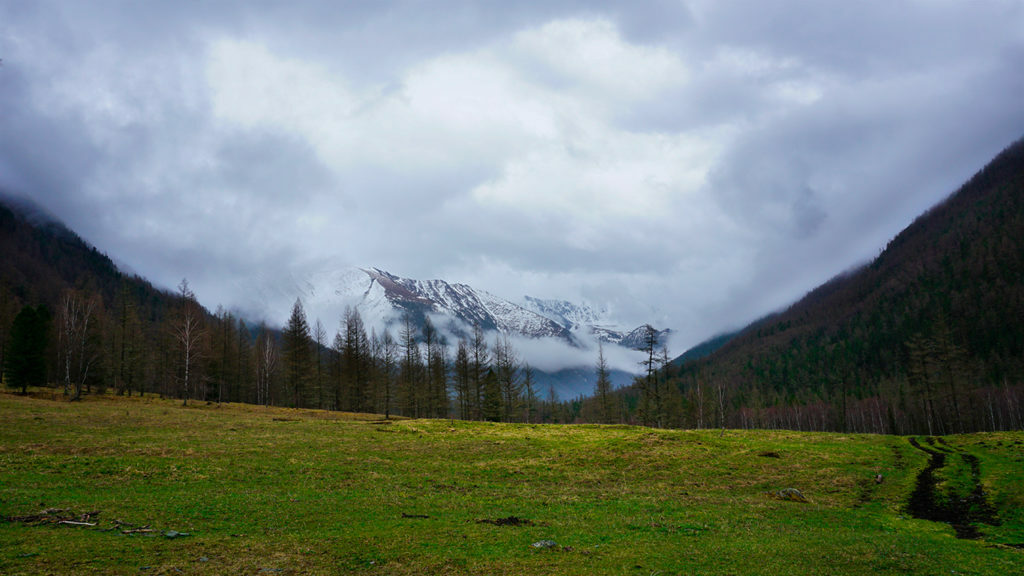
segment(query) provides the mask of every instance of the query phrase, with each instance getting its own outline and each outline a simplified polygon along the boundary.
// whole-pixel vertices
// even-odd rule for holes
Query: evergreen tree
[[[493,368],[487,370],[483,377],[482,406],[482,419],[486,421],[495,422],[501,421],[503,409],[503,401],[501,387],[499,381],[498,376]]]
[[[50,316],[48,311],[43,305],[36,308],[26,306],[15,316],[10,332],[10,342],[5,357],[5,383],[12,388],[21,388],[21,393],[26,395],[28,386],[42,386],[46,380],[46,353],[48,342]]]
[[[310,328],[300,299],[297,299],[294,305],[286,327],[282,334],[282,355],[286,388],[291,397],[291,405],[295,407],[302,407],[304,403],[304,397],[311,373],[311,343]]]

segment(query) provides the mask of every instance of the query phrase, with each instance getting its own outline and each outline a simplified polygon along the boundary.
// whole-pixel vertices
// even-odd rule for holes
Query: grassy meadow
[[[453,422],[445,420],[385,420],[376,416],[236,405],[189,405],[152,398],[93,398],[70,404],[45,389],[28,398],[0,392],[0,574],[637,574],[1023,574],[1024,563],[1024,433],[977,434],[933,439],[929,449],[946,453],[946,465],[933,471],[936,501],[968,501],[980,481],[990,514],[974,526],[980,539],[959,539],[950,524],[912,518],[906,505],[931,455],[901,437],[764,431],[674,431],[621,426],[570,426]],[[789,488],[799,489],[809,502],[780,499],[777,492]]]

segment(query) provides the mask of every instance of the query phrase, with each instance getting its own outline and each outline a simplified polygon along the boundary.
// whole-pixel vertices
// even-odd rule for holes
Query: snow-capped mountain
[[[249,279],[238,292],[248,296],[247,302],[239,302],[239,312],[246,317],[264,319],[275,325],[284,325],[296,297],[301,299],[310,322],[319,319],[329,331],[337,327],[347,306],[356,308],[368,326],[387,326],[399,323],[404,314],[409,314],[418,325],[429,315],[435,323],[453,335],[465,335],[473,325],[479,324],[484,330],[531,338],[554,338],[577,347],[596,339],[631,349],[642,348],[644,327],[627,329],[614,322],[607,308],[552,299],[542,299],[526,296],[520,304],[462,283],[451,283],[444,280],[419,280],[404,278],[376,268],[342,267],[328,270],[319,270],[299,278],[292,276]]]
[[[484,291],[459,283],[452,284],[442,280],[432,280],[424,281],[402,278],[377,269],[364,270],[368,281],[362,300],[357,306],[361,311],[370,303],[379,300],[381,296],[401,313],[409,313],[417,317],[429,314],[440,314],[462,323],[467,327],[478,324],[486,331],[495,330],[505,334],[519,335],[535,338],[553,337],[571,340],[572,334],[562,326],[546,317]]]
[[[525,296],[524,307],[554,321],[575,334],[588,335],[601,341],[631,349],[644,348],[646,326],[641,326],[628,330],[613,322],[607,308],[595,308],[588,304],[577,304],[562,300],[546,300]],[[662,341],[671,331],[667,330],[658,330],[658,342]]]
[[[437,280],[418,280],[403,278],[375,268],[346,268],[311,274],[302,279],[290,278],[266,282],[259,280],[246,282],[249,302],[240,303],[241,314],[263,318],[274,324],[283,325],[296,297],[301,299],[311,323],[316,317],[329,327],[338,325],[346,307],[354,307],[369,326],[386,326],[399,322],[404,314],[410,314],[418,324],[428,315],[452,333],[461,334],[477,323],[485,330],[533,338],[551,337],[573,342],[573,333],[559,323],[519,305],[468,285]]]
[[[555,322],[572,331],[599,324],[607,320],[608,312],[607,308],[596,309],[588,304],[576,304],[565,300],[543,299],[525,296],[523,306],[528,309]]]
[[[597,339],[615,346],[605,348],[606,357],[617,371],[618,383],[627,383],[639,359],[635,350],[643,346],[643,328],[625,329],[615,322],[607,308],[558,300],[545,300],[527,296],[517,303],[465,284],[448,282],[444,280],[417,280],[401,277],[376,268],[322,267],[303,275],[270,275],[250,278],[239,285],[237,293],[245,296],[235,308],[242,317],[252,320],[266,320],[270,325],[283,326],[297,297],[302,301],[310,325],[319,320],[330,335],[339,328],[346,308],[351,307],[359,312],[367,328],[398,330],[404,315],[408,314],[418,326],[429,316],[436,327],[453,339],[468,335],[473,325],[478,324],[487,332],[497,332],[520,338],[516,345],[522,360],[535,368],[540,384],[554,388],[559,397],[568,398],[591,392]]]

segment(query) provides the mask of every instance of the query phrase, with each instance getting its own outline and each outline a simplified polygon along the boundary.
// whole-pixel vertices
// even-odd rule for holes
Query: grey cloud
[[[512,299],[528,288],[543,297],[583,297],[612,304],[627,324],[651,321],[676,328],[680,348],[787,304],[829,276],[871,256],[921,211],[942,198],[1023,131],[1024,5],[1011,2],[973,3],[669,2],[403,2],[62,2],[0,2],[0,189],[33,198],[102,249],[169,288],[187,275],[205,303],[230,305],[235,279],[259,270],[290,271],[331,259],[428,279],[446,274]],[[491,204],[476,201],[473,190],[502,179],[508,167],[519,162],[539,144],[502,126],[476,142],[427,138],[433,122],[416,134],[440,161],[426,162],[394,126],[374,126],[373,106],[402,98],[409,73],[442,56],[471,59],[482,54],[506,70],[529,98],[564,98],[548,146],[574,148],[585,138],[645,137],[645,143],[689,137],[708,144],[704,184],[673,189],[655,213],[590,219],[522,202]],[[203,64],[211,42],[223,39],[248,41],[284,62],[309,63],[367,100],[355,114],[367,124],[349,162],[324,153],[306,132],[259,124],[244,128],[215,117]],[[516,33],[567,18],[610,21],[625,43],[669,51],[686,71],[685,79],[631,99],[602,92],[537,60],[517,62],[505,48]],[[550,195],[606,159],[581,146],[557,165]],[[639,196],[647,184],[640,173],[622,192]],[[368,153],[360,144],[395,147],[404,154]]]

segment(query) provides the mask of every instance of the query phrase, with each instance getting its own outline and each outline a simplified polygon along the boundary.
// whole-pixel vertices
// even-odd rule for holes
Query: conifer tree
[[[597,380],[595,386],[595,397],[598,403],[599,419],[600,423],[611,423],[613,418],[612,413],[611,400],[610,396],[611,392],[611,382],[609,376],[608,368],[603,351],[603,343],[599,340],[599,352],[596,367]]]
[[[302,407],[304,403],[304,396],[311,371],[311,343],[310,328],[300,299],[296,299],[289,320],[285,329],[282,333],[282,353],[286,388],[291,397],[291,405],[295,407]]]
[[[46,351],[48,343],[50,313],[42,306],[35,308],[26,305],[15,317],[10,332],[10,342],[5,358],[5,382],[11,388],[21,388],[22,395],[28,392],[26,387],[44,385],[46,378]]]

